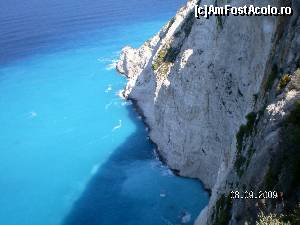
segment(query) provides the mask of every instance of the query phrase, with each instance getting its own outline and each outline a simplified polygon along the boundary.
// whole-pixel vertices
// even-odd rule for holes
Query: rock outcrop
[[[293,184],[278,178],[268,188],[266,181],[270,168],[286,175],[287,168],[273,168],[269,162],[278,160],[278,164],[283,163],[275,156],[281,154],[284,137],[282,133],[290,116],[297,108],[297,101],[300,97],[299,92],[300,73],[298,69],[300,60],[299,0],[289,1],[257,0],[232,0],[229,4],[238,6],[253,4],[259,6],[270,4],[276,6],[289,5],[293,7],[295,14],[291,17],[238,17],[232,16],[195,19],[194,7],[199,1],[189,0],[163,28],[160,32],[137,49],[125,47],[122,51],[117,67],[118,71],[128,76],[128,83],[123,92],[124,97],[135,100],[150,128],[150,137],[157,146],[159,154],[166,163],[180,175],[200,179],[212,193],[209,204],[201,213],[195,224],[243,224],[247,221],[254,222],[259,211],[272,212],[282,206],[280,212],[284,212],[283,202],[272,202],[264,204],[264,208],[258,207],[261,202],[257,200],[233,200],[229,198],[230,191],[246,189],[257,192],[263,188],[273,189],[279,185],[290,191],[289,201],[296,201],[296,189],[290,189]],[[211,4],[211,0],[202,0],[201,5]],[[219,0],[214,2],[220,6],[228,1]]]

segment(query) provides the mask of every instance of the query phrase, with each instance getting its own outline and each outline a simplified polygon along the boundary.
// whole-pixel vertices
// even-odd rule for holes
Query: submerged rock
[[[191,214],[187,213],[189,212],[184,212],[184,214],[181,218],[181,223],[184,224],[189,223],[191,220]]]

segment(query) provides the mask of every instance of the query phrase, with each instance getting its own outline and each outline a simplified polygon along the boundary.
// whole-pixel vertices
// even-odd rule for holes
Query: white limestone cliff
[[[199,2],[195,0],[189,0],[186,5],[179,10],[174,18],[169,21],[158,34],[137,49],[127,47],[123,49],[116,69],[128,77],[128,83],[123,92],[124,97],[135,100],[141,110],[150,129],[150,137],[157,146],[159,153],[168,166],[183,176],[201,179],[206,188],[213,190],[208,208],[204,209],[195,224],[210,224],[208,217],[211,213],[215,203],[219,197],[219,192],[225,191],[228,178],[234,170],[234,165],[237,150],[236,135],[241,125],[246,123],[245,115],[259,107],[257,102],[265,101],[266,97],[262,95],[268,74],[270,73],[277,45],[276,39],[283,28],[281,17],[212,17],[208,20],[204,18],[198,19],[194,18],[194,6]],[[230,5],[239,5],[252,4],[256,5],[281,4],[271,0],[231,0]],[[268,110],[275,112],[279,105],[269,105]],[[211,0],[202,0],[200,5],[211,4]],[[219,0],[217,4],[226,4],[225,0]],[[290,62],[295,61],[295,56],[290,56]]]

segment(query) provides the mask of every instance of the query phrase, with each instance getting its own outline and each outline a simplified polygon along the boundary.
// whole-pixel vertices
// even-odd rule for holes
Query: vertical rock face
[[[275,62],[279,65],[282,70],[295,70],[297,60],[299,60],[299,36],[294,27],[299,27],[298,14],[292,18],[274,17],[216,17],[196,19],[194,15],[194,7],[199,1],[189,0],[186,5],[179,10],[174,18],[165,25],[160,32],[138,49],[127,47],[123,49],[116,69],[128,77],[128,83],[122,94],[127,98],[134,99],[141,110],[150,129],[150,137],[157,145],[159,153],[169,166],[183,176],[198,178],[212,191],[210,203],[197,220],[197,224],[212,224],[216,219],[215,206],[222,193],[230,191],[229,183],[238,185],[239,181],[243,179],[250,181],[251,174],[255,171],[263,177],[263,172],[269,168],[263,162],[257,161],[263,166],[256,166],[249,158],[247,168],[243,168],[244,176],[237,172],[235,167],[237,158],[245,153],[237,148],[236,134],[239,132],[241,124],[247,124],[245,116],[252,111],[258,111],[269,102],[277,99],[273,86],[267,89],[269,75]],[[259,149],[264,149],[265,142],[272,146],[276,141],[276,132],[272,133],[268,127],[256,122],[257,126],[261,126],[261,137],[252,137],[252,141],[241,139],[245,146],[256,144],[257,152],[253,155],[262,161]],[[275,5],[273,0],[232,0],[229,4],[239,6],[252,4],[258,6]],[[261,115],[260,120],[265,115],[265,120],[270,120],[272,113],[285,111],[278,102],[272,104]],[[295,89],[293,93],[286,93],[281,96],[283,102],[293,102],[299,94]],[[233,208],[239,206],[234,203],[230,214],[244,214]],[[211,5],[211,0],[202,0],[201,5]],[[265,150],[261,150],[266,160],[271,158]],[[215,1],[219,5],[225,4],[226,1]],[[231,219],[233,224],[239,224],[238,220]],[[295,8],[298,1],[294,1]],[[255,122],[259,118],[254,116]],[[281,2],[276,1],[279,7]],[[256,170],[261,167],[261,171]]]
[[[275,18],[262,17],[245,18],[227,17],[222,29],[214,17],[208,20],[204,19],[196,20],[193,13],[195,2],[190,1],[187,6],[182,8],[177,14],[162,30],[159,34],[138,49],[124,48],[117,68],[129,77],[129,82],[124,92],[125,96],[137,100],[138,104],[142,110],[151,129],[150,137],[157,145],[162,156],[173,169],[179,170],[181,175],[197,177],[203,181],[207,188],[211,188],[216,183],[218,172],[221,168],[227,166],[235,149],[235,142],[234,137],[246,114],[252,109],[254,101],[253,94],[258,92],[272,46],[271,38],[275,29]],[[210,4],[210,1],[203,1],[203,4]]]

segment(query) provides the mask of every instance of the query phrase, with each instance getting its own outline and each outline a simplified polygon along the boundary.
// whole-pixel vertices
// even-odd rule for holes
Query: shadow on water
[[[144,124],[136,118],[137,114],[130,106],[126,106],[129,114],[129,118],[136,122],[136,131],[127,138],[126,142],[122,144],[115,150],[107,161],[101,166],[97,172],[91,179],[79,199],[74,203],[73,207],[62,223],[62,225],[146,225],[175,224],[166,221],[163,216],[174,212],[178,213],[178,199],[172,199],[172,201],[167,203],[158,195],[151,195],[151,189],[157,188],[161,182],[160,178],[151,176],[145,184],[143,178],[137,179],[134,183],[142,187],[141,198],[138,197],[140,192],[136,193],[134,187],[132,193],[124,191],[123,185],[129,177],[128,168],[133,167],[137,162],[141,164],[146,164],[154,158],[153,151],[154,145],[149,142],[146,138],[146,133]],[[143,176],[143,172],[137,169],[135,174],[131,174],[136,177]],[[202,203],[197,205],[198,210],[206,205],[206,198]],[[148,202],[145,198],[151,199]]]
[[[136,119],[137,114],[133,109],[126,105],[130,119],[136,122],[136,131],[128,137],[125,143],[124,143],[117,148],[106,162],[99,169],[97,173],[93,176],[82,195],[75,203],[70,213],[63,221],[63,225],[100,225],[124,224],[125,221],[129,221],[133,218],[136,218],[137,212],[142,204],[143,203],[137,204],[136,200],[133,200],[122,195],[122,183],[126,180],[127,176],[125,170],[128,164],[137,160],[148,160],[153,157],[151,149],[154,147],[150,142],[145,139],[146,133],[142,123]],[[119,209],[119,213],[115,211]],[[120,212],[124,210],[124,214]]]

